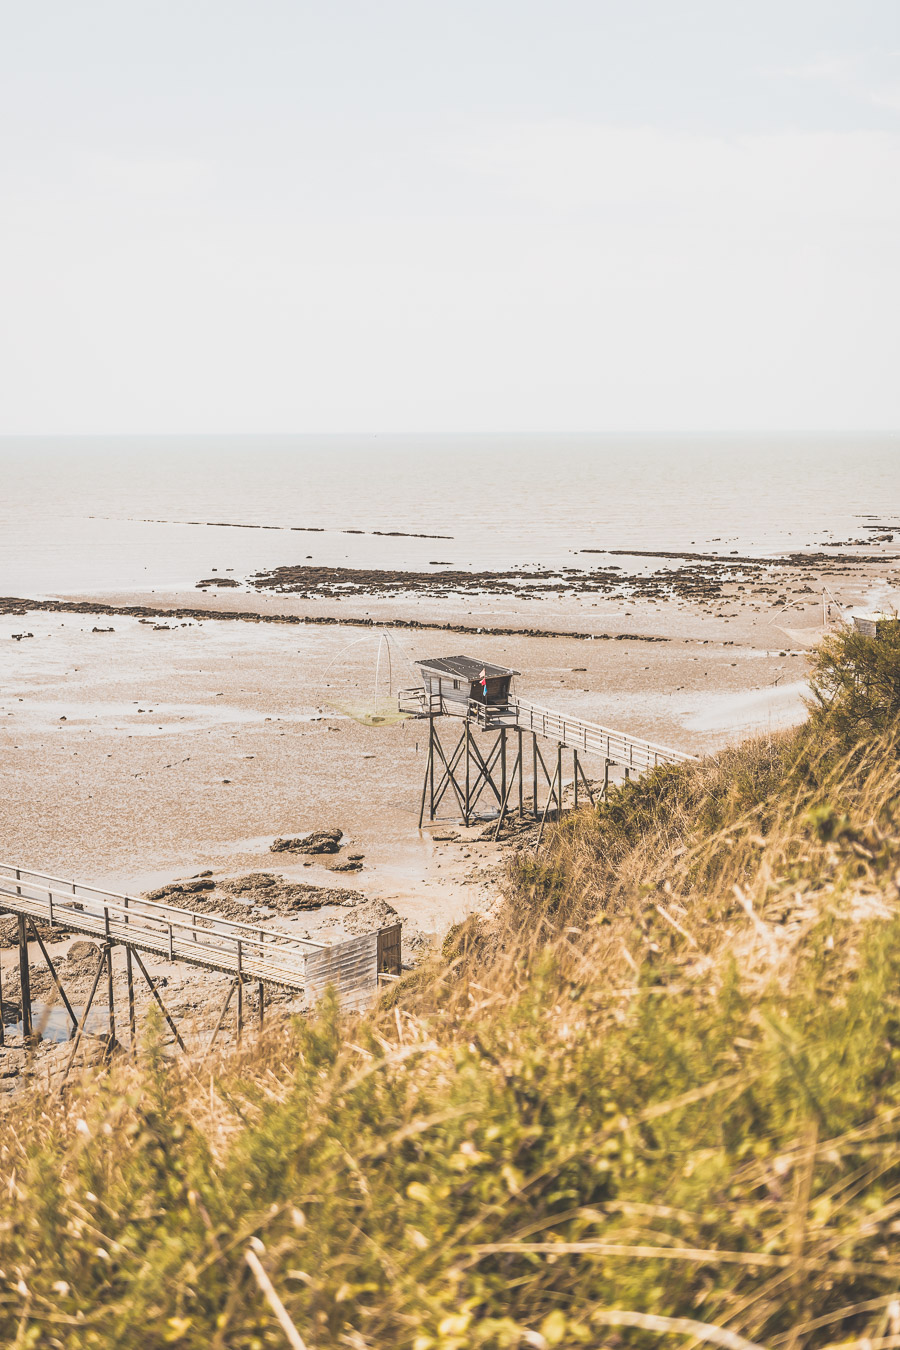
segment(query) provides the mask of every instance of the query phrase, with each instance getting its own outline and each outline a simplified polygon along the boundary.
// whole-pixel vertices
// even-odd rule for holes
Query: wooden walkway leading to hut
[[[307,959],[324,950],[324,946],[280,932],[104,890],[0,862],[0,910],[40,921],[108,943],[126,945],[171,961],[185,961],[196,966],[305,991],[308,981]]]
[[[694,761],[696,757],[599,724],[545,708],[512,695],[509,705],[512,721],[508,724],[553,740],[565,748],[600,755],[611,762],[637,772],[663,765],[673,765]]]

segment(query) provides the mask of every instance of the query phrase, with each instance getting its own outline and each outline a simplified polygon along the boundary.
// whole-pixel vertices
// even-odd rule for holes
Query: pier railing
[[[697,757],[613,729],[541,706],[513,696],[508,707],[514,719],[513,725],[556,741],[567,748],[600,755],[615,763],[637,771],[647,770],[662,764],[674,765],[692,761]]]
[[[247,979],[259,980],[300,991],[318,991],[323,985],[323,969],[334,976],[340,994],[357,992],[363,982],[374,988],[377,984],[377,952],[371,961],[344,961],[341,949],[358,946],[357,940],[327,945],[256,925],[209,915],[163,903],[111,892],[0,862],[0,911],[21,915],[113,944],[121,943],[173,961],[182,961]],[[373,952],[377,946],[377,934],[372,933]]]

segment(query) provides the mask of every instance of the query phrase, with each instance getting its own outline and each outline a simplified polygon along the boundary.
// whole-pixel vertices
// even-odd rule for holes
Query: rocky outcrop
[[[340,849],[343,832],[340,828],[327,828],[314,831],[302,836],[291,838],[276,838],[270,846],[270,852],[298,852],[308,854],[336,854]]]

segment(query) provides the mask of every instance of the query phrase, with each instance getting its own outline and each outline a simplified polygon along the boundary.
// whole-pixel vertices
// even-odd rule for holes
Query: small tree
[[[812,697],[809,705],[813,720],[826,723],[846,746],[883,737],[894,740],[900,732],[900,618],[879,620],[877,637],[866,636],[853,628],[845,628],[827,637],[812,653],[810,682]]]

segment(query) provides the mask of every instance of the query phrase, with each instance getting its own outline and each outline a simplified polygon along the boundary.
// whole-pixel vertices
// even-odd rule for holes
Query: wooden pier
[[[279,931],[83,885],[0,862],[0,910],[17,916],[23,1034],[27,1041],[33,1034],[28,953],[29,930],[40,948],[75,1034],[74,1056],[102,977],[106,975],[110,1043],[115,1037],[112,952],[117,945],[124,948],[130,1040],[135,1043],[134,964],[138,969],[182,1050],[185,1044],[145,965],[141,953],[231,975],[227,998],[210,1045],[220,1030],[233,996],[238,1036],[242,1030],[244,985],[256,983],[260,1021],[263,1017],[265,984],[304,993],[311,1003],[332,983],[343,1005],[353,1006],[367,1001],[378,987],[380,976],[400,974],[400,924],[328,946]],[[98,963],[93,987],[80,1019],[76,1018],[56,969],[38,929],[38,922],[99,940]],[[0,1019],[0,1046],[5,1040]]]

